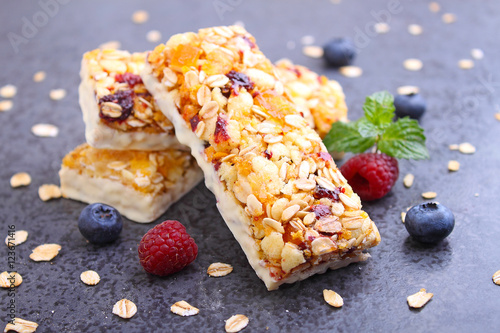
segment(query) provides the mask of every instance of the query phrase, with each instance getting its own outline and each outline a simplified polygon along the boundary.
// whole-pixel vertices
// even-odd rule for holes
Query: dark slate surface
[[[3,1],[0,13],[0,86],[10,83],[18,87],[13,110],[0,114],[0,217],[2,232],[6,236],[8,224],[30,232],[28,241],[17,248],[15,269],[23,275],[24,283],[15,292],[16,316],[40,323],[39,332],[223,332],[224,320],[237,313],[247,314],[251,321],[245,332],[354,332],[499,332],[500,287],[492,284],[491,275],[500,269],[498,179],[500,123],[493,118],[499,104],[500,48],[498,41],[500,4],[494,0],[472,2],[443,0],[440,14],[429,13],[427,1],[351,0],[335,5],[327,1],[255,1],[229,0],[197,1],[61,1],[56,13],[45,21],[39,1]],[[82,53],[108,40],[120,40],[124,49],[135,51],[153,48],[144,36],[151,29],[159,29],[165,38],[172,34],[214,25],[229,24],[242,20],[270,59],[289,58],[341,82],[347,96],[351,119],[359,118],[365,95],[384,89],[394,92],[402,84],[419,85],[430,106],[422,121],[427,134],[431,160],[415,163],[401,160],[400,174],[415,173],[416,181],[412,189],[404,189],[401,178],[387,198],[363,206],[378,225],[382,236],[381,244],[370,251],[373,259],[269,292],[253,272],[216,209],[214,196],[201,184],[167,212],[161,219],[180,219],[200,246],[199,257],[187,269],[171,277],[159,278],[146,274],[138,264],[137,245],[142,235],[154,225],[140,225],[126,220],[121,238],[114,244],[102,247],[86,244],[75,225],[83,204],[62,199],[44,203],[37,196],[38,185],[58,182],[57,172],[63,155],[84,140],[84,129],[77,97],[79,63]],[[437,191],[437,200],[451,208],[456,217],[456,228],[447,240],[434,247],[420,245],[410,240],[398,215],[408,206],[422,202],[420,192]],[[355,63],[364,69],[363,77],[354,79],[342,78],[336,71],[325,68],[320,60],[308,58],[301,53],[300,37],[311,34],[319,45],[336,36],[356,37],[361,51]],[[28,257],[33,247],[48,242],[60,243],[63,249],[51,263],[33,263]],[[6,36],[10,31],[22,36],[23,19],[33,22],[34,14],[41,26],[19,46],[17,54]],[[111,314],[113,303],[126,297],[137,304],[139,313],[129,321]],[[372,35],[369,30],[381,12],[398,3],[399,12],[383,17],[390,20],[391,31],[384,35]],[[436,295],[422,310],[409,310],[405,298],[423,287]],[[169,313],[170,304],[183,299],[200,308],[200,315],[184,318]],[[61,129],[58,138],[36,138],[30,132],[31,126],[41,122],[53,123]],[[234,273],[224,278],[209,278],[205,272],[208,265],[216,260],[234,265]],[[469,50],[475,47],[483,49],[486,55],[471,71],[457,68],[457,60],[470,57]],[[335,310],[323,302],[323,288],[332,288],[344,296],[345,306]],[[27,188],[10,189],[9,178],[18,171],[28,171],[33,177],[33,183]],[[79,281],[79,274],[86,269],[95,269],[103,277],[99,285],[90,288]],[[464,155],[448,150],[448,144],[469,141],[477,147],[476,155]],[[136,9],[147,9],[151,19],[144,25],[134,25],[129,18]],[[425,67],[419,72],[408,72],[402,66],[403,59],[422,58]],[[54,102],[47,97],[51,88],[67,88],[67,98]],[[8,290],[2,290],[1,322],[7,322]],[[442,11],[456,13],[458,21],[447,26],[439,19]],[[405,30],[409,23],[422,24],[425,33],[413,37]],[[31,76],[38,70],[47,71],[47,79],[42,83],[34,83]],[[461,164],[460,172],[447,172],[447,161],[457,159]],[[0,271],[8,269],[7,247],[2,247]]]

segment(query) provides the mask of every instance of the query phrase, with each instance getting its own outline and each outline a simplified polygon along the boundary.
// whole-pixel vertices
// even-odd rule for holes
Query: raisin
[[[198,124],[200,121],[200,119],[198,115],[194,115],[191,119],[190,121],[191,127],[191,128],[193,132],[196,131]]]
[[[218,117],[216,123],[216,125],[214,135],[214,142],[217,143],[221,143],[221,142],[229,140],[230,138],[227,131],[227,124],[226,120],[225,120],[219,116]]]
[[[131,90],[125,90],[123,91],[118,91],[117,93],[104,96],[99,99],[99,106],[104,102],[110,102],[118,104],[122,107],[122,113],[120,117],[114,118],[104,115],[100,109],[99,117],[108,121],[122,121],[128,118],[132,111],[134,104],[134,92]]]
[[[345,191],[346,190],[341,187],[335,188],[335,190],[330,190],[319,185],[317,185],[314,191],[313,195],[315,199],[327,198],[333,201],[339,201],[339,195],[340,193],[344,193]]]
[[[254,88],[254,84],[246,74],[232,70],[225,75],[230,79],[232,83],[231,88],[233,91],[237,93],[239,87],[243,87],[244,88],[248,91],[252,90]]]
[[[142,84],[143,82],[140,76],[135,74],[130,73],[126,72],[128,73],[120,74],[116,74],[115,79],[117,82],[122,83],[126,83],[131,87],[133,88],[136,84]]]
[[[311,206],[311,210],[315,213],[316,217],[316,219],[319,219],[324,216],[331,214],[331,211],[329,207],[325,205],[319,204],[317,205],[313,205]]]

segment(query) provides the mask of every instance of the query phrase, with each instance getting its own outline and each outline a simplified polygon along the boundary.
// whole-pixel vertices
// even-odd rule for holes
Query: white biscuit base
[[[141,223],[148,223],[157,219],[174,203],[196,186],[203,179],[203,174],[194,161],[183,168],[182,174],[177,175],[175,181],[163,180],[146,186],[156,186],[158,190],[146,192],[141,191],[127,182],[129,172],[122,172],[122,176],[101,175],[98,171],[99,167],[92,171],[92,165],[85,165],[81,160],[76,160],[76,163],[83,167],[74,167],[64,162],[59,172],[61,190],[63,197],[87,203],[103,203],[114,207],[124,216],[133,221]],[[120,162],[124,166],[126,161],[116,160],[108,163],[117,170],[121,169]],[[147,177],[141,176],[140,181],[134,181],[142,186],[147,184]],[[95,148],[87,146],[87,150]],[[70,157],[69,153],[66,158]]]
[[[191,148],[191,152],[204,173],[206,186],[216,195],[218,208],[225,222],[242,248],[250,264],[269,290],[274,290],[284,283],[292,283],[315,274],[342,267],[354,262],[365,260],[370,256],[362,251],[379,243],[380,236],[375,225],[361,208],[359,199],[341,175],[317,134],[306,125],[298,125],[307,137],[294,136],[301,141],[310,140],[311,144],[302,152],[296,149],[298,161],[294,158],[280,157],[291,153],[273,150],[273,142],[266,143],[266,138],[275,139],[259,133],[246,124],[251,122],[269,133],[270,123],[262,120],[270,110],[261,108],[249,116],[242,116],[251,106],[229,108],[242,99],[248,100],[253,98],[250,89],[256,97],[277,84],[271,73],[261,74],[250,65],[238,64],[240,71],[249,75],[242,76],[244,81],[250,76],[255,85],[248,87],[249,91],[240,86],[231,87],[230,97],[221,97],[221,89],[228,89],[231,80],[222,73],[203,73],[198,66],[173,64],[176,60],[173,55],[184,51],[193,54],[201,43],[200,64],[208,64],[203,53],[226,47],[219,55],[232,52],[234,58],[242,57],[264,68],[273,68],[256,47],[251,36],[240,27],[219,27],[200,30],[199,34],[188,33],[173,36],[165,45],[160,45],[149,56],[141,76],[146,87],[154,97],[160,109],[173,123],[179,142]],[[330,188],[338,194],[334,202],[324,197],[320,200],[313,196],[313,189],[319,186],[321,192]],[[296,119],[299,115],[290,102],[279,89],[272,92]],[[304,167],[299,171],[300,179],[297,175],[302,158],[307,159],[308,153],[315,158],[319,166],[314,170]],[[243,167],[244,163],[253,163],[252,171],[246,176],[237,173],[238,168]],[[289,207],[275,215],[275,206],[285,200]],[[300,132],[289,126],[279,129],[284,136],[287,130],[293,135]],[[299,233],[297,240],[305,247],[300,248],[290,239]],[[316,216],[313,206],[328,210]],[[264,175],[255,183],[255,176]],[[187,101],[187,96],[195,96],[193,100]],[[252,139],[259,144],[249,144]],[[269,189],[275,184],[280,184],[274,189]],[[235,130],[239,125],[245,129]],[[277,135],[277,140],[285,140]]]
[[[86,127],[85,132],[86,141],[94,148],[122,150],[148,150],[153,151],[171,148],[178,149],[187,149],[177,141],[173,128],[168,119],[155,119],[156,105],[151,105],[140,109],[138,104],[143,102],[135,101],[131,115],[126,119],[113,127],[100,117],[99,99],[105,96],[124,89],[135,89],[124,83],[120,83],[115,80],[116,75],[127,73],[137,75],[143,64],[143,54],[130,54],[126,51],[108,50],[95,50],[85,54],[82,61],[80,74],[81,78],[79,89],[79,102],[83,115],[83,119]],[[106,55],[113,60],[103,59]],[[146,105],[147,100],[142,99]],[[150,95],[146,90],[145,94]],[[120,55],[122,58],[117,59]],[[142,82],[138,85],[142,86]]]

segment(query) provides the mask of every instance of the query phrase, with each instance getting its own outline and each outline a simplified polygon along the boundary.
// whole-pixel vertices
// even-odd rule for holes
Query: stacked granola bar
[[[194,187],[202,178],[202,174],[195,161],[184,146],[177,141],[172,124],[157,107],[154,100],[145,87],[139,74],[145,63],[145,53],[131,53],[124,51],[107,49],[102,51],[98,49],[84,54],[81,68],[80,103],[86,128],[85,132],[87,143],[79,146],[64,157],[60,172],[61,190],[64,197],[89,203],[100,202],[112,205],[128,218],[137,222],[151,222],[160,216],[169,206]]]
[[[319,103],[335,103],[326,99],[318,99],[318,103],[299,105],[300,94],[293,95],[295,89],[301,94],[301,89],[285,88],[276,68],[259,50],[253,37],[239,26],[202,29],[198,32],[175,35],[148,55],[146,65],[141,75],[146,87],[154,97],[160,109],[173,124],[179,141],[189,147],[204,173],[206,186],[215,194],[219,211],[245,253],[252,267],[270,290],[278,288],[282,283],[291,283],[325,271],[329,268],[335,269],[353,262],[365,260],[369,255],[363,251],[378,244],[380,236],[376,226],[361,208],[360,200],[339,171],[319,136],[304,117],[304,106],[309,109],[315,120],[321,118],[322,108],[316,108]]]

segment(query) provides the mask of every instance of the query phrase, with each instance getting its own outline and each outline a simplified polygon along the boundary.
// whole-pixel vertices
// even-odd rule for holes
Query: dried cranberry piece
[[[118,91],[117,93],[104,96],[99,99],[99,106],[104,102],[110,102],[118,104],[122,107],[122,113],[120,117],[115,118],[107,116],[103,114],[101,109],[99,114],[100,118],[104,119],[108,121],[122,121],[128,118],[132,111],[134,103],[134,92],[131,90],[126,90],[122,91]]]
[[[198,115],[196,115],[192,117],[190,121],[191,127],[191,128],[193,132],[196,131],[198,124],[200,121],[200,119]]]
[[[319,153],[318,154],[319,158],[325,161],[331,161],[333,160],[332,157],[329,153],[325,152],[321,152]]]
[[[226,120],[218,116],[216,123],[216,125],[214,135],[214,142],[217,143],[221,143],[221,142],[229,140],[230,138],[227,131],[227,124]]]
[[[266,149],[264,152],[265,157],[270,160],[272,158],[273,154],[274,153],[270,152]]]
[[[291,71],[293,71],[297,76],[299,79],[302,75],[302,74],[299,69],[294,67],[294,68],[291,69]]]
[[[313,205],[311,206],[311,210],[315,213],[316,217],[316,219],[319,219],[324,216],[331,214],[331,211],[329,207],[325,205],[319,204],[317,205]]]
[[[242,39],[246,41],[252,49],[256,47],[256,45],[251,39],[246,36],[243,36]]]
[[[218,171],[221,165],[221,162],[219,161],[215,163],[214,162],[214,167],[215,171]]]
[[[254,88],[254,84],[246,74],[232,70],[225,75],[232,81],[231,89],[237,93],[238,87],[243,87],[248,91],[252,90]]]
[[[341,187],[336,188],[333,190],[328,189],[323,187],[319,185],[317,185],[314,191],[313,195],[315,199],[327,198],[334,201],[339,201],[339,194],[345,192],[345,189]]]
[[[128,73],[120,74],[116,74],[115,79],[117,82],[122,83],[126,83],[131,87],[133,88],[136,84],[142,84],[143,82],[140,76],[135,74],[130,73],[126,72]]]

